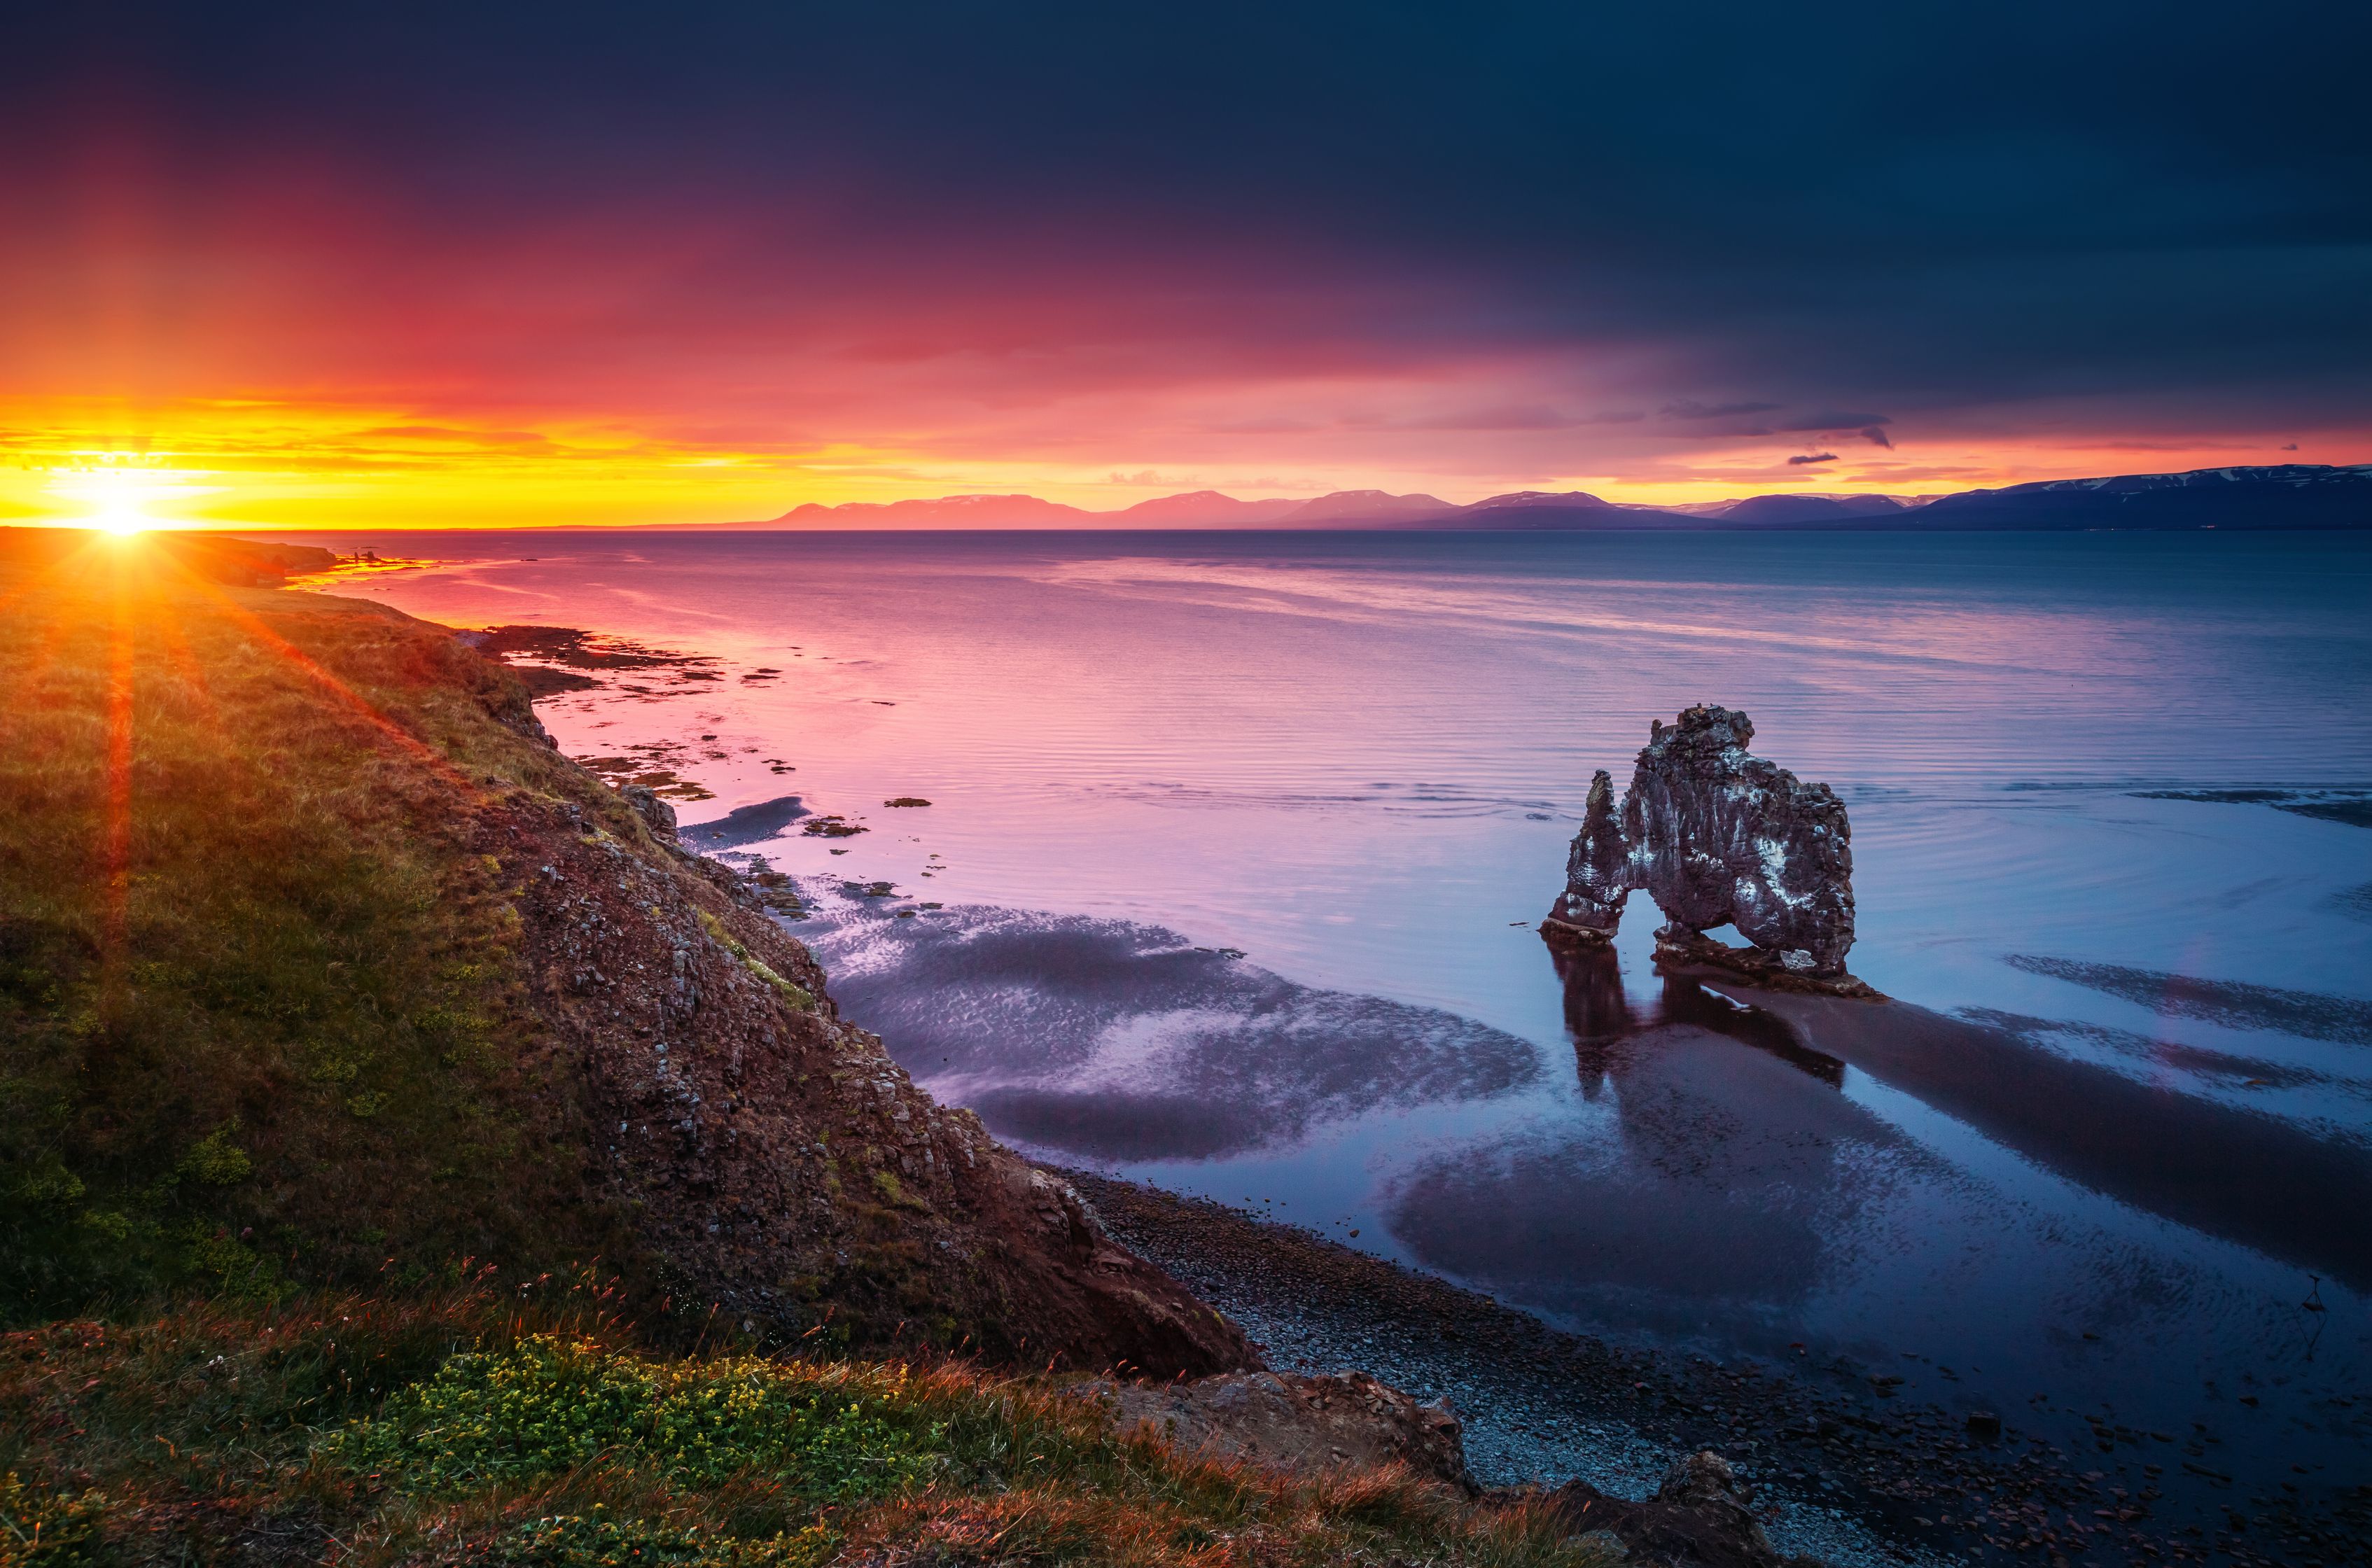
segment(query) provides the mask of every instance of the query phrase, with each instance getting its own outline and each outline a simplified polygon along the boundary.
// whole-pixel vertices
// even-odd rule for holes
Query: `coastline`
[[[1209,1456],[1132,1425],[1056,1373],[1129,1367],[1161,1382],[1251,1364],[1240,1336],[1169,1279],[1108,1242],[1076,1195],[914,1088],[870,1034],[841,1021],[812,960],[731,869],[677,846],[672,814],[648,786],[610,787],[554,752],[520,682],[443,629],[372,603],[199,585],[172,559],[99,543],[77,557],[0,573],[0,594],[30,610],[0,625],[31,699],[7,708],[6,995],[0,995],[0,1077],[14,1107],[0,1160],[0,1558],[11,1563],[358,1561],[819,1568],[827,1562],[1489,1562],[1504,1568],[1610,1568],[1619,1555],[1546,1506],[1491,1504],[1400,1466],[1282,1469]],[[88,843],[123,843],[122,877],[91,877]],[[1344,1422],[1389,1401],[1348,1383]]]
[[[2168,1449],[2142,1451],[2169,1472],[2167,1498],[2156,1481],[2123,1496],[2105,1474],[2081,1472],[2064,1452],[2011,1433],[1997,1446],[1967,1442],[1959,1420],[1852,1388],[1862,1372],[1839,1372],[1840,1392],[1663,1353],[1622,1351],[1566,1335],[1459,1287],[1225,1209],[1158,1193],[1109,1200],[1092,1175],[1067,1172],[1097,1203],[1120,1240],[1182,1280],[1197,1295],[1234,1316],[1285,1370],[1329,1371],[1357,1365],[1424,1398],[1449,1393],[1467,1419],[1477,1469],[1498,1484],[1558,1472],[1546,1457],[1581,1453],[1595,1468],[1570,1471],[1631,1495],[1645,1491],[1673,1452],[1709,1446],[1736,1458],[1779,1512],[1770,1527],[1790,1547],[1846,1562],[1886,1560],[1900,1551],[2067,1563],[2157,1556],[2250,1561],[2360,1561],[2366,1551],[2361,1503],[2346,1509],[2350,1537],[2323,1519],[2297,1524],[2251,1500],[2252,1523],[2228,1528],[2238,1500],[2227,1479]],[[2308,1547],[2266,1552],[2271,1536],[2305,1539]],[[2203,1532],[2188,1541],[2174,1539],[2188,1525]],[[1555,1423],[1580,1435],[1558,1438]]]
[[[1645,1497],[1672,1457],[1706,1448],[1723,1455],[1755,1490],[1765,1528],[1781,1551],[1813,1555],[1841,1566],[1906,1561],[2076,1564],[2118,1561],[2353,1562],[2372,1551],[2372,1496],[2326,1515],[2285,1510],[2238,1531],[2213,1499],[2218,1483],[2164,1444],[2151,1463],[2169,1474],[2138,1489],[2005,1422],[1996,1436],[1980,1436],[1949,1411],[1894,1400],[1882,1378],[1851,1367],[1808,1368],[1803,1376],[1573,1335],[1482,1294],[1346,1247],[1308,1230],[1074,1167],[1051,1167],[1079,1189],[1114,1237],[1231,1318],[1277,1369],[1321,1374],[1355,1366],[1420,1399],[1448,1398],[1464,1425],[1470,1466],[1486,1486],[1581,1479],[1613,1495]],[[2296,1545],[2288,1553],[2263,1553],[2268,1535]]]

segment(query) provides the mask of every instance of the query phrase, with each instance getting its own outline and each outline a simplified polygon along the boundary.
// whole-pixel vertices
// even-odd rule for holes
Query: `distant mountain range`
[[[962,495],[888,503],[807,504],[766,522],[723,526],[761,528],[1277,528],[1573,531],[1638,530],[1809,530],[2372,529],[2372,465],[2333,466],[2291,464],[2037,482],[1932,497],[1793,494],[1669,506],[1613,503],[1585,492],[1512,493],[1459,506],[1430,495],[1346,490],[1311,499],[1237,499],[1211,490],[1168,496],[1111,512],[1090,511],[1028,495]]]

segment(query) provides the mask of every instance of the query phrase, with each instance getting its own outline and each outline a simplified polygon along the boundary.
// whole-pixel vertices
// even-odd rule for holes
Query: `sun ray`
[[[459,772],[441,751],[410,733],[358,692],[279,633],[218,587],[177,563],[171,564],[187,580],[209,597],[223,614],[267,651],[322,686],[343,704],[401,750],[428,766],[430,770],[475,802],[485,798],[480,787]]]
[[[31,553],[6,602],[28,611],[11,619],[18,702],[0,705],[0,731],[17,732],[59,693],[43,694],[61,679],[75,688],[74,705],[99,720],[88,758],[90,847],[86,897],[95,939],[99,1018],[114,1021],[130,1004],[139,936],[136,900],[140,877],[141,760],[162,738],[145,732],[160,722],[193,723],[223,741],[223,714],[193,645],[200,627],[216,628],[270,657],[245,660],[252,668],[290,670],[324,691],[386,746],[422,764],[436,783],[474,807],[487,796],[437,748],[419,737],[173,551],[134,539],[93,535],[88,544]],[[190,694],[186,707],[169,701],[160,680]]]
[[[87,562],[110,543],[107,537],[94,533],[76,547],[38,564],[26,572],[24,579],[13,591],[0,597],[0,614],[6,614],[20,602],[29,598],[39,602],[49,602],[70,568]]]
[[[134,655],[132,593],[127,573],[118,573],[112,586],[108,646],[102,846],[101,991],[103,1010],[111,1012],[121,1004],[128,964],[128,926],[132,851]]]
[[[163,615],[157,620],[157,628],[164,646],[165,656],[197,711],[207,732],[219,739],[225,739],[221,711],[179,617]],[[226,755],[238,755],[238,748],[225,745]]]
[[[43,687],[70,630],[77,624],[64,608],[77,598],[71,591],[61,592],[69,566],[87,558],[91,551],[84,549],[46,563],[27,574],[27,581],[16,592],[0,598],[0,615],[6,615],[29,595],[38,608],[38,631],[17,666],[12,684],[29,703]],[[12,716],[8,708],[0,708],[0,727]]]

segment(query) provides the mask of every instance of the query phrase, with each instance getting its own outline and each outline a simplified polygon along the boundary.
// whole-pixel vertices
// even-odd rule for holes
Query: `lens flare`
[[[79,502],[87,510],[78,524],[121,537],[171,524],[155,515],[150,508],[172,499],[201,493],[203,487],[183,482],[180,475],[139,469],[110,467],[74,470],[61,474],[49,487],[52,494]]]

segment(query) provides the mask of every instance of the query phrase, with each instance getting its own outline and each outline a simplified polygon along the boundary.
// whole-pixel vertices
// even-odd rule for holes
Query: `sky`
[[[692,4],[116,5],[11,7],[0,48],[0,522],[113,515],[269,528],[667,523],[770,517],[801,503],[1020,491],[1098,510],[1203,487],[1251,497],[1367,487],[1465,502],[1510,490],[1586,489],[1616,500],[1680,502],[1771,492],[1923,494],[2036,479],[2246,463],[2372,461],[2372,117],[2361,110],[2372,12],[2338,3],[2072,0],[1831,11],[1755,5],[1444,4]]]

